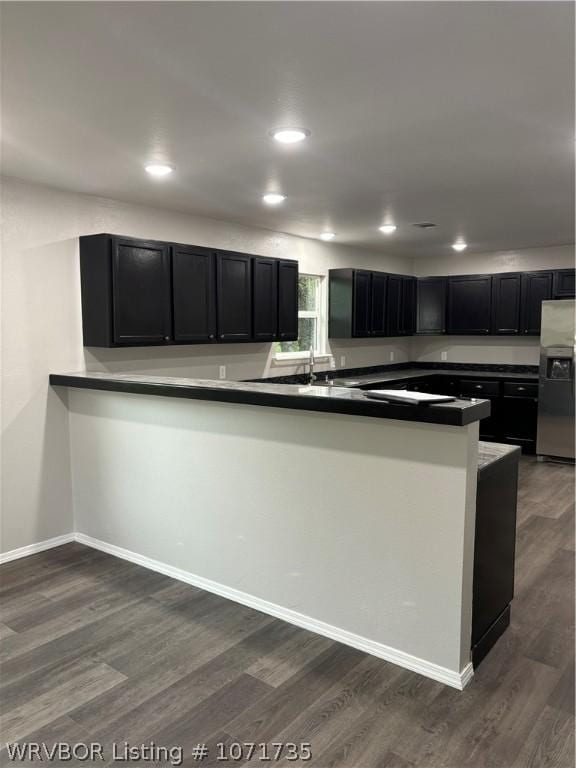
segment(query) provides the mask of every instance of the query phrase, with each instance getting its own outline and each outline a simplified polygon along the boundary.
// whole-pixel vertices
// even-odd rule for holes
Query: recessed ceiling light
[[[261,198],[265,204],[273,206],[278,205],[285,201],[286,198],[287,197],[279,193],[267,193]]]
[[[165,164],[149,164],[145,166],[146,172],[153,176],[160,177],[168,175],[172,173],[174,169],[171,165]]]
[[[310,136],[310,131],[303,128],[277,128],[272,131],[271,134],[274,139],[280,143],[287,144],[292,144],[301,142]]]
[[[331,240],[335,237],[335,233],[333,232],[324,232],[320,234],[320,238],[323,240],[327,241]]]
[[[396,231],[397,227],[396,225],[392,224],[386,224],[379,227],[379,231],[385,234],[391,234]]]
[[[467,245],[468,244],[464,241],[462,240],[458,240],[452,244],[452,248],[456,251],[460,252],[466,249]]]

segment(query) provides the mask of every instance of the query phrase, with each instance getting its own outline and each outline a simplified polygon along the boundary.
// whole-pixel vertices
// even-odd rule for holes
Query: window
[[[317,356],[325,353],[325,320],[323,278],[315,275],[300,274],[298,286],[298,320],[299,336],[297,341],[277,342],[275,346],[276,357],[299,357],[308,352],[312,345]]]

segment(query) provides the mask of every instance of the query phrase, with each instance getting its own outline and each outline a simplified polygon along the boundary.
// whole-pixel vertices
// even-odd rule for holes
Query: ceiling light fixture
[[[271,136],[280,143],[285,144],[294,144],[303,141],[310,136],[310,131],[303,128],[278,128],[271,131]]]
[[[452,247],[455,251],[460,252],[466,249],[467,245],[467,244],[464,240],[460,239],[458,240],[452,244]]]
[[[279,193],[268,193],[263,195],[262,199],[265,204],[272,206],[278,205],[285,201],[286,198],[287,197]]]
[[[335,238],[335,233],[333,232],[324,232],[320,234],[320,238],[325,241],[329,241]]]
[[[171,165],[165,164],[149,164],[145,166],[146,172],[151,175],[157,177],[161,177],[166,176],[172,173],[174,169]]]
[[[386,224],[379,227],[379,231],[387,235],[391,234],[396,231],[397,227],[396,225],[392,224]]]

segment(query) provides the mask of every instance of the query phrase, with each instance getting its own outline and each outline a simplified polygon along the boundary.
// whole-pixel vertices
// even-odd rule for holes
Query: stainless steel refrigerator
[[[575,300],[561,300],[559,301],[543,301],[542,306],[541,345],[540,355],[537,448],[537,454],[542,457],[547,456],[573,460],[575,456],[574,444],[575,440],[574,378],[575,354]]]

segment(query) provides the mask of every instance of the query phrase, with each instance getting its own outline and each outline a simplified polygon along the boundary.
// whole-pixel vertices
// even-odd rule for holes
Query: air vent
[[[424,229],[433,228],[437,226],[435,223],[429,222],[420,222],[418,223],[414,223],[413,226],[415,227]]]

